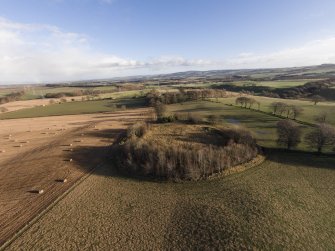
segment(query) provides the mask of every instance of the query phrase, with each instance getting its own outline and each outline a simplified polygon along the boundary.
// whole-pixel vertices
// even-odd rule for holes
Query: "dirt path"
[[[130,123],[142,119],[143,110],[130,110],[123,112],[93,115],[66,116],[32,119],[24,119],[0,121],[1,130],[0,135],[1,142],[0,147],[0,245],[31,220],[40,212],[74,184],[81,177],[102,162],[106,154],[107,148],[113,141],[116,135]],[[67,183],[59,182],[63,179],[68,179]],[[35,193],[40,190],[44,190],[42,194]]]

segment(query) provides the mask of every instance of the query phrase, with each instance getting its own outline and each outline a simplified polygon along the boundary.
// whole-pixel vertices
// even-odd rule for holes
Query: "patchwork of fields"
[[[324,111],[329,114],[328,121],[335,126],[334,103],[322,102],[315,106],[309,101],[253,97],[261,103],[260,112],[235,106],[235,97],[222,98],[205,101],[184,102],[167,106],[167,114],[193,114],[207,122],[209,115],[217,115],[220,124],[229,127],[244,127],[250,130],[260,146],[266,147],[266,162],[242,172],[207,181],[172,183],[137,179],[120,175],[110,160],[110,146],[121,131],[131,124],[141,121],[149,114],[143,98],[139,97],[140,91],[119,92],[112,99],[70,102],[29,108],[1,114],[0,119],[1,132],[0,161],[0,219],[6,219],[0,221],[0,245],[6,241],[31,220],[37,220],[5,245],[6,250],[65,250],[84,249],[88,250],[131,249],[179,250],[208,249],[249,250],[253,249],[330,250],[335,246],[335,185],[335,155],[315,155],[303,142],[292,152],[279,149],[276,143],[276,125],[280,118],[271,115],[270,103],[277,101],[301,107],[305,110],[298,119],[305,122],[314,123],[314,117]],[[37,219],[37,215],[67,191],[71,191]],[[304,136],[314,128],[310,125],[300,124]],[[81,183],[75,183],[95,168]],[[65,183],[59,182],[65,178],[69,181]],[[42,188],[45,193],[38,193]]]

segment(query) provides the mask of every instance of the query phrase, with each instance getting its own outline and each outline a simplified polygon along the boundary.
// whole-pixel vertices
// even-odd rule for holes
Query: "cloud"
[[[230,59],[225,62],[225,67],[239,68],[243,68],[286,67],[302,66],[315,65],[326,63],[335,63],[335,37],[331,37],[325,39],[317,40],[309,42],[299,47],[295,48],[289,48],[285,49],[275,52],[267,54],[263,54],[243,53],[236,57]]]
[[[89,37],[83,34],[64,31],[55,26],[40,24],[23,24],[0,18],[0,83],[31,82],[50,82],[105,78],[141,74],[151,74],[190,70],[230,69],[245,68],[262,68],[312,65],[326,63],[335,63],[335,37],[310,42],[297,48],[289,48],[267,54],[257,54],[250,52],[242,53],[232,58],[218,60],[200,59],[186,59],[177,55],[168,55],[141,60],[105,53],[95,49],[91,45]]]
[[[175,56],[164,56],[143,61],[125,58],[100,52],[92,48],[90,44],[89,39],[86,35],[63,31],[57,27],[48,25],[16,23],[0,17],[0,61],[1,83],[16,82],[33,82],[56,81],[101,78],[108,78],[118,76],[125,76],[131,74],[143,74],[164,72],[168,69],[183,67],[200,66],[209,63],[203,60],[187,60],[181,57]]]

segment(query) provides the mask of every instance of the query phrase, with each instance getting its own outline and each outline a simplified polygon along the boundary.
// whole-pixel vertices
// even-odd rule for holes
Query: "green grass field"
[[[161,250],[333,250],[335,243],[335,195],[334,191],[335,169],[335,158],[316,156],[309,154],[278,153],[271,154],[264,163],[247,171],[211,181],[177,183],[160,183],[119,177],[112,167],[99,168],[87,179],[76,188],[9,246],[8,250],[26,249],[45,250],[73,249],[108,250],[112,249]]]
[[[10,119],[23,118],[42,117],[51,116],[70,115],[90,113],[109,112],[115,110],[114,106],[115,104],[119,110],[123,104],[128,108],[141,107],[144,103],[144,99],[135,99],[119,98],[121,99],[109,100],[80,101],[49,105],[44,107],[42,106],[26,109],[0,114],[0,119]]]
[[[276,128],[276,124],[280,119],[280,118],[267,114],[247,109],[243,109],[233,106],[228,106],[222,103],[219,103],[203,101],[204,102],[189,102],[182,104],[176,104],[168,106],[168,112],[172,114],[175,113],[186,113],[184,114],[193,113],[205,119],[212,114],[220,117],[220,122],[228,126],[236,125],[237,126],[241,126],[251,130],[259,145],[272,148],[278,147],[276,141],[277,137]],[[312,127],[305,125],[300,125],[304,135],[312,130]],[[297,149],[305,151],[312,151],[303,141]]]
[[[277,81],[249,81],[233,82],[232,84],[236,85],[237,86],[248,86],[253,85],[258,86],[262,86],[274,88],[288,88],[292,87],[301,86],[311,81],[312,80],[293,80],[295,81],[289,80],[279,80]]]
[[[285,103],[289,105],[295,105],[300,107],[304,109],[302,115],[297,119],[307,122],[311,123],[315,123],[314,118],[322,112],[328,112],[328,123],[335,125],[335,116],[332,115],[335,113],[335,102],[322,102],[315,105],[310,101],[304,100],[300,100],[282,99],[257,96],[253,97],[261,104],[260,110],[267,112],[272,112],[270,104],[274,102],[281,102]],[[233,98],[227,98],[219,99],[220,102],[227,104],[235,104],[235,97]],[[258,107],[254,107],[255,109]]]
[[[82,90],[86,90],[89,88],[77,87],[57,87],[35,86],[31,85],[29,86],[25,86],[13,88],[1,88],[0,91],[0,97],[10,93],[15,92],[22,90],[26,91],[24,96],[23,94],[22,100],[27,100],[40,98],[49,93],[71,92],[73,92]],[[104,92],[113,92],[117,90],[115,86],[98,86],[100,87],[94,87],[88,89],[103,91]]]

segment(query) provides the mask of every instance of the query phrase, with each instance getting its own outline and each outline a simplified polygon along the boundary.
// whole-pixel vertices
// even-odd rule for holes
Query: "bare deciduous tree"
[[[303,113],[304,109],[298,106],[293,105],[293,106],[290,107],[292,112],[291,113],[293,117],[294,120]]]
[[[273,111],[273,114],[278,114],[282,115],[286,110],[287,112],[287,104],[286,104],[282,102],[274,102],[270,104],[271,107]]]
[[[311,99],[315,106],[316,104],[317,106],[317,103],[324,101],[324,98],[318,95],[315,95],[311,97]]]
[[[166,112],[166,106],[160,102],[159,101],[157,102],[156,103],[154,107],[155,112],[157,116],[157,118],[159,118],[163,117],[165,112]]]
[[[301,141],[301,130],[298,124],[290,120],[282,120],[277,123],[277,131],[278,137],[277,142],[279,145],[283,145],[287,147],[287,149],[291,149],[293,147],[297,146]]]
[[[313,148],[316,148],[318,153],[321,153],[323,148],[326,146],[330,146],[334,144],[335,142],[335,128],[327,124],[321,124],[311,132],[306,135],[305,139],[308,145]]]
[[[325,112],[321,112],[319,115],[315,116],[314,120],[318,123],[325,123],[327,119],[328,115],[328,113],[324,111]]]

